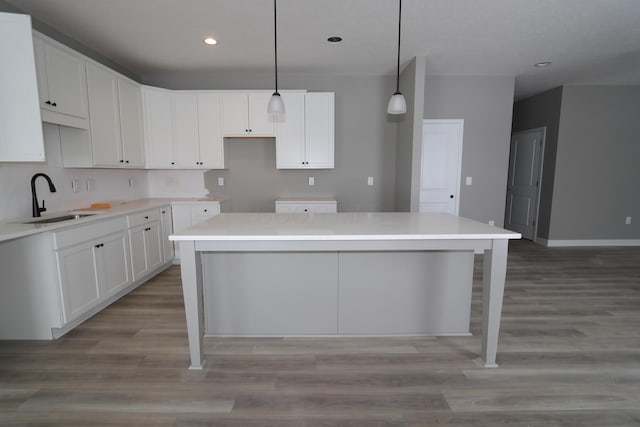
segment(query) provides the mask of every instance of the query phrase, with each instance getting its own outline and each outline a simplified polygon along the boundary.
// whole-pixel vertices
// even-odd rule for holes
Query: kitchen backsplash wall
[[[209,196],[209,190],[205,188],[204,177],[205,170],[148,170],[148,196],[152,198],[179,198],[190,197],[200,198]]]
[[[46,173],[52,180],[57,189],[56,193],[50,193],[45,180],[39,177],[36,184],[39,202],[44,199],[48,213],[85,207],[93,203],[117,200],[127,200],[147,197],[148,188],[147,171],[141,170],[91,169],[63,169],[62,164],[59,129],[57,125],[43,124],[47,162],[41,163],[0,163],[0,221],[31,216],[32,201],[30,183],[32,175],[39,172]],[[77,192],[73,193],[72,184],[73,179],[77,180]],[[90,190],[86,189],[88,181]]]

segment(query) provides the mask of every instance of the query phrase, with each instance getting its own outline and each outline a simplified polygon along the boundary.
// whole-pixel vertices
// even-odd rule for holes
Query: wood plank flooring
[[[472,321],[473,337],[324,338],[320,339],[205,339],[207,366],[202,372],[188,370],[187,340],[178,266],[171,268],[55,342],[0,341],[0,425],[115,426],[277,426],[287,427],[358,426],[412,427],[423,426],[640,426],[640,248],[544,248],[525,241],[511,242],[498,356],[499,369],[484,369],[474,361],[479,355],[481,257],[476,257]]]

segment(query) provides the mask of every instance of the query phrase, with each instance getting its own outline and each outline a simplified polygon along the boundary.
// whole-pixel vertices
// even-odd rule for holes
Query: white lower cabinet
[[[173,242],[169,240],[169,236],[173,233],[172,210],[171,205],[160,209],[161,238],[162,248],[162,259],[164,264],[174,259],[174,249]]]
[[[128,237],[124,228],[125,223],[122,217],[97,223],[85,225],[53,233],[54,251],[62,305],[62,315],[63,325],[69,324],[124,288],[132,283],[129,265]]]
[[[180,203],[174,203],[172,206],[173,230],[174,233],[179,232],[208,219],[220,214],[224,208],[224,202],[214,201],[216,202],[202,202]],[[175,245],[175,259],[179,261],[179,249],[178,245]]]
[[[130,227],[128,231],[131,253],[131,260],[133,280],[135,281],[141,278],[161,265],[163,261],[159,214],[158,209],[155,209],[128,216],[128,222]]]

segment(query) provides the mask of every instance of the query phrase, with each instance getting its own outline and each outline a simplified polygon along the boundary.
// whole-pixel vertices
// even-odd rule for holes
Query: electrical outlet
[[[75,193],[82,191],[82,184],[81,180],[77,179],[72,179],[71,185],[72,187],[72,192]]]
[[[170,176],[166,178],[166,185],[168,186],[172,186],[174,183],[174,178]]]
[[[218,186],[224,186],[224,177],[218,177]]]
[[[631,224],[631,220],[632,218],[631,216],[627,216],[625,219],[625,224],[627,225]]]
[[[89,193],[90,192],[94,191],[95,186],[95,182],[94,179],[88,178],[85,183],[86,185],[86,189]]]
[[[308,185],[310,186],[314,186],[315,184],[315,178],[313,177],[309,177],[308,180]]]
[[[373,186],[374,184],[374,178],[372,177],[368,177],[367,181],[367,185],[369,186]]]
[[[471,186],[472,184],[472,177],[466,177],[466,178],[465,182],[467,186]]]
[[[135,179],[132,177],[131,176],[128,180],[128,184],[129,188],[133,188],[135,184]]]
[[[489,220],[488,223],[490,226],[495,226],[495,221],[493,220]]]

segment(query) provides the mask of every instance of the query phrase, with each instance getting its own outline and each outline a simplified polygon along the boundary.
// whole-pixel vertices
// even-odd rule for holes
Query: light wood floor
[[[441,338],[245,339],[206,339],[207,366],[203,372],[188,371],[187,342],[178,268],[173,267],[56,342],[0,342],[0,425],[243,426],[518,426],[640,426],[640,248],[550,249],[524,241],[511,243],[498,357],[499,369],[483,369],[473,361],[478,355],[480,260],[477,256],[472,323],[473,337]]]

